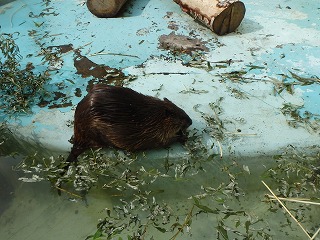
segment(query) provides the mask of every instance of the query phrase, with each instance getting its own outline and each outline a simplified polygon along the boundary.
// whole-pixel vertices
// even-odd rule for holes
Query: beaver
[[[186,130],[192,123],[191,118],[180,108],[166,98],[162,100],[154,97],[144,95],[129,88],[117,86],[112,86],[104,84],[95,84],[85,97],[77,105],[74,117],[74,139],[73,146],[67,161],[69,163],[77,161],[77,158],[81,153],[90,148],[95,148],[112,147],[131,152],[165,147],[175,142],[179,142],[184,143],[187,138]]]

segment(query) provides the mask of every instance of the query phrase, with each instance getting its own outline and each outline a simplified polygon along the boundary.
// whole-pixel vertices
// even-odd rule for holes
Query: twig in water
[[[175,240],[179,233],[183,231],[184,227],[188,225],[192,217],[193,210],[195,205],[193,205],[190,211],[186,217],[186,218],[184,222],[173,237],[170,238],[170,240]]]
[[[54,187],[59,190],[69,194],[75,197],[82,199],[82,197],[81,196],[70,192],[57,186]]]
[[[315,205],[320,205],[320,203],[316,202],[307,201],[311,199],[292,198],[285,198],[279,197],[277,198],[283,201],[287,201],[301,203]],[[266,196],[270,198],[272,199],[270,200],[276,200],[278,199],[274,198],[274,196],[267,194]]]
[[[220,158],[224,157],[223,156],[223,152],[222,147],[220,141],[217,140],[218,146],[219,146]]]
[[[318,234],[320,231],[320,227],[312,237],[311,240],[315,239],[315,238]]]
[[[305,229],[304,228],[300,223],[292,214],[286,207],[282,202],[274,193],[268,186],[264,181],[261,181],[270,192],[273,196],[281,205],[287,212],[290,216],[300,227],[303,231],[308,237],[310,239],[312,239]]]

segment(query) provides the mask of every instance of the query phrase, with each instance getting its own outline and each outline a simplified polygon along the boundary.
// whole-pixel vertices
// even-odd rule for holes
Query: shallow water
[[[163,177],[140,189],[154,192],[149,195],[151,206],[153,197],[160,204],[165,203],[171,210],[172,216],[167,224],[161,227],[167,227],[176,222],[183,223],[191,211],[193,216],[189,234],[184,228],[184,234],[178,233],[176,239],[223,239],[221,225],[228,230],[226,239],[306,239],[306,235],[290,217],[277,205],[272,204],[272,211],[269,203],[264,202],[264,195],[269,193],[260,180],[264,180],[273,189],[276,185],[262,175],[266,169],[275,164],[274,160],[270,158],[248,159],[237,160],[237,167],[230,167],[230,173],[236,176],[236,183],[239,188],[239,196],[237,201],[235,191],[228,196],[228,192],[214,193],[211,197],[199,198],[200,207],[194,206],[194,202],[190,197],[205,193],[200,187],[215,188],[224,183],[229,185],[228,174],[224,174],[222,169],[236,162],[218,158],[203,166],[207,170],[192,176],[181,178]],[[0,164],[2,183],[1,194],[0,239],[16,240],[53,239],[83,239],[96,232],[98,220],[107,216],[105,209],[110,209],[114,214],[114,206],[124,206],[120,199],[129,202],[133,200],[136,192],[132,190],[121,192],[114,189],[104,189],[97,187],[90,190],[86,197],[86,202],[73,197],[67,194],[58,195],[48,182],[32,183],[23,183],[17,179],[24,174],[12,170],[12,166],[16,164],[18,160],[1,157]],[[313,233],[319,228],[320,218],[319,207],[294,203],[285,203],[295,216],[301,217],[302,225]],[[170,239],[178,232],[177,228],[173,231],[163,233],[157,229],[151,226],[147,228],[144,239]],[[137,162],[138,167],[143,163],[145,169],[161,168],[163,159],[156,162]],[[139,216],[141,224],[148,223],[147,217],[151,215],[146,211],[135,211]],[[206,206],[213,210],[219,209],[219,213],[201,212],[201,206]],[[246,221],[249,225],[249,233],[253,234],[250,238],[246,238],[245,227]],[[133,231],[133,225],[122,235],[123,239]],[[248,167],[251,173],[239,171],[244,165]],[[101,178],[99,185],[103,185],[105,179]],[[119,239],[119,234],[112,239]],[[220,228],[220,235],[216,230]]]
[[[74,202],[70,200],[65,196],[59,197],[56,191],[53,191],[49,183],[45,182],[35,183],[25,183],[18,181],[19,173],[9,169],[11,159],[6,158],[0,160],[1,170],[5,169],[11,173],[6,176],[6,180],[14,186],[13,192],[5,192],[5,196],[7,209],[2,214],[0,218],[1,229],[0,230],[0,239],[83,239],[91,232],[95,230],[95,226],[99,217],[101,210],[108,205],[109,200],[101,193],[97,194],[93,193],[87,196],[90,203],[88,207],[82,202]]]

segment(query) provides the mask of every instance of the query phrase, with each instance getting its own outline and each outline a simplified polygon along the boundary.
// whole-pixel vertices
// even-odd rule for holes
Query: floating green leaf
[[[221,235],[224,240],[228,240],[229,239],[227,230],[224,228],[224,225],[222,221],[220,221],[218,227],[217,225],[217,230],[219,234],[219,236]],[[220,237],[217,238],[220,239]]]

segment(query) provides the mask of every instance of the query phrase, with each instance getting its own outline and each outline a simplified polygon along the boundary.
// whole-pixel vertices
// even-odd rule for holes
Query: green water
[[[100,177],[98,183],[86,194],[86,201],[65,193],[59,196],[56,190],[46,181],[35,183],[25,183],[18,180],[24,173],[11,170],[12,166],[16,165],[20,160],[2,157],[0,161],[1,191],[0,239],[16,240],[59,239],[84,239],[97,231],[97,224],[99,219],[113,220],[116,227],[132,221],[121,234],[115,236],[111,239],[129,239],[138,233],[140,229],[144,236],[136,239],[289,239],[308,239],[306,235],[301,229],[278,204],[267,202],[265,196],[270,193],[260,181],[264,180],[277,195],[282,191],[277,181],[266,176],[267,169],[277,166],[278,162],[271,158],[237,159],[224,159],[216,158],[202,164],[201,171],[190,171],[183,177],[176,176],[176,169],[169,169],[166,175],[159,176],[152,180],[149,175],[145,178],[145,182],[136,189],[119,185],[120,192],[116,185],[110,188],[104,189],[103,184],[113,181],[111,176]],[[320,228],[319,206],[285,202],[286,206],[312,236]],[[156,169],[163,173],[166,160],[150,160],[142,159],[131,164],[130,168],[133,172],[143,167],[146,172]],[[303,198],[319,197],[318,193],[313,191],[306,185],[301,187],[301,191],[291,188],[296,185],[290,183],[290,187],[286,190],[288,194],[296,194]],[[182,160],[172,160],[177,168]],[[302,182],[300,178],[295,178],[292,183]],[[110,217],[108,216],[106,208],[110,210]],[[179,226],[183,228],[183,234],[179,230]],[[144,175],[136,175],[142,179]],[[138,220],[133,222],[135,216]]]

